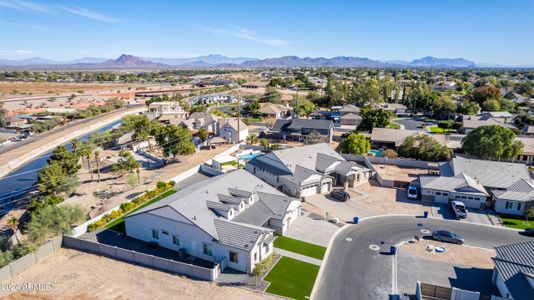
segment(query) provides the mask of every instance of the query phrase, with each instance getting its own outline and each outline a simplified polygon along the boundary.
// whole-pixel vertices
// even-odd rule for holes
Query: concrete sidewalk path
[[[274,249],[276,253],[285,256],[298,260],[312,264],[319,266],[321,265],[322,261],[322,260],[299,254],[275,247]]]

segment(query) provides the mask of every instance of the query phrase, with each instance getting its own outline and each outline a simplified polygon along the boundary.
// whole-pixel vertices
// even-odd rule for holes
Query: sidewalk
[[[285,256],[301,261],[320,266],[322,262],[322,260],[317,259],[313,258],[303,255],[292,252],[278,248],[275,247],[274,249],[277,254]]]

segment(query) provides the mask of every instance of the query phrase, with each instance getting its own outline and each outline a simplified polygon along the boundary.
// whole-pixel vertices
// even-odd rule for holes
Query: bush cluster
[[[158,182],[156,188],[153,189],[146,192],[142,195],[133,199],[132,201],[123,203],[120,205],[119,209],[114,210],[109,213],[105,215],[99,220],[92,223],[88,225],[87,230],[89,233],[99,228],[104,226],[110,222],[122,216],[126,213],[134,209],[144,203],[152,199],[166,191],[170,189],[176,184],[173,180],[168,182]]]

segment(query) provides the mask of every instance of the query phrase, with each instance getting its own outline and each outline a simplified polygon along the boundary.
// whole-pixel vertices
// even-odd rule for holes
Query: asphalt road
[[[400,120],[395,120],[396,123],[404,125],[406,130],[421,130],[422,128],[422,124],[425,122],[415,120],[413,119],[398,119]]]
[[[394,291],[393,256],[388,254],[391,246],[413,238],[417,235],[422,239],[430,235],[425,230],[431,232],[438,229],[450,230],[464,236],[466,245],[488,248],[506,244],[532,240],[531,238],[520,235],[517,231],[488,226],[430,218],[426,219],[409,216],[383,216],[364,220],[356,225],[348,225],[339,232],[330,247],[328,256],[324,262],[314,288],[313,299],[387,299]]]

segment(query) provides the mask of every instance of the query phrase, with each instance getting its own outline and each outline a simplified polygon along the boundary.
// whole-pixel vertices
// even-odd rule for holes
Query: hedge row
[[[146,202],[169,190],[176,184],[173,180],[168,182],[158,182],[156,188],[153,189],[146,192],[142,195],[133,199],[132,201],[123,203],[120,205],[119,209],[114,210],[109,213],[105,215],[99,220],[89,224],[87,228],[87,232],[91,232],[126,214],[127,213],[132,210]]]

